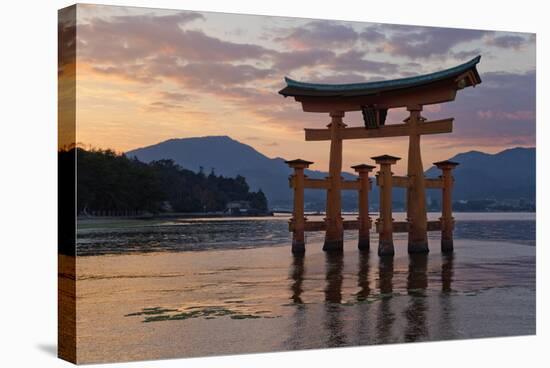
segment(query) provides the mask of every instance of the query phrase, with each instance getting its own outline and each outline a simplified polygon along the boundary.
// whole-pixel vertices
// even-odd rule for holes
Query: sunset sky
[[[423,161],[427,168],[431,162],[448,158],[459,152],[477,150],[493,153],[513,146],[535,146],[535,36],[531,34],[319,20],[91,5],[77,5],[77,141],[82,144],[124,151],[157,143],[167,139],[213,135],[226,135],[250,145],[269,157],[302,158],[315,162],[314,169],[327,170],[329,142],[305,142],[303,128],[321,128],[329,122],[327,114],[303,113],[298,103],[277,93],[284,85],[284,76],[303,81],[341,83],[389,79],[428,73],[460,64],[479,54],[482,58],[478,68],[483,82],[478,86],[459,91],[455,102],[424,107],[423,115],[430,120],[455,117],[454,133],[423,137]],[[385,153],[406,158],[407,138],[344,141],[344,170],[354,164],[371,162],[370,157]],[[350,126],[362,125],[361,113],[350,113],[343,120]],[[390,111],[388,123],[400,122],[406,115],[404,111]],[[406,159],[395,171],[402,174]]]

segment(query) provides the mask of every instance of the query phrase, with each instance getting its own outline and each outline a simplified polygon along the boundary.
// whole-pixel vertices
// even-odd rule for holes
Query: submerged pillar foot
[[[342,252],[343,250],[343,241],[342,239],[334,240],[328,240],[326,239],[323,246],[323,251],[330,252]]]
[[[411,240],[408,244],[408,253],[411,254],[424,254],[429,253],[428,241],[423,241],[411,242]]]
[[[301,241],[293,241],[292,244],[292,254],[298,255],[306,253],[305,252],[305,242]]]
[[[379,242],[378,251],[378,255],[381,256],[394,256],[394,254],[395,254],[393,241],[381,241]]]
[[[453,239],[442,239],[441,242],[441,252],[444,253],[453,253],[454,249]]]
[[[370,238],[366,238],[362,239],[359,239],[358,244],[358,249],[362,251],[369,251],[370,249]]]

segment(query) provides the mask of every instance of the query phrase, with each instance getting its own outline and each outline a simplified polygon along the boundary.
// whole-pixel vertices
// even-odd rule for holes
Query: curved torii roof
[[[418,104],[427,104],[444,102],[453,100],[456,90],[482,83],[476,67],[480,60],[481,56],[477,56],[471,60],[458,66],[428,74],[396,79],[362,83],[340,84],[326,84],[301,82],[285,77],[286,87],[279,91],[280,95],[294,97],[298,101],[302,102],[305,111],[321,111],[308,109],[306,105],[331,102],[331,106],[338,102],[348,106],[342,111],[359,109],[359,105],[372,104],[387,107],[398,107],[408,104],[403,99],[406,95],[410,101],[413,95],[418,95]],[[428,89],[435,89],[448,95],[435,98],[432,92],[422,98],[422,92],[427,92]],[[350,105],[358,105],[352,109]]]

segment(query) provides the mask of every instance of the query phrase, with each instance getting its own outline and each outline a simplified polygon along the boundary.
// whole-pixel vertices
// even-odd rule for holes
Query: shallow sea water
[[[200,251],[218,249],[242,249],[286,245],[292,240],[288,228],[289,214],[279,214],[273,217],[250,217],[156,220],[103,220],[79,221],[78,226],[77,251],[79,256],[170,251]],[[477,239],[507,241],[535,245],[535,213],[456,213],[455,239]],[[306,233],[309,242],[322,242],[324,234],[321,232]],[[352,242],[357,238],[356,231],[347,231],[344,236],[347,241]],[[404,221],[406,213],[394,213],[395,221]],[[323,215],[309,215],[308,220],[319,221],[323,219]],[[438,213],[428,213],[429,220],[436,220],[441,215]],[[396,240],[406,240],[407,234],[393,234]],[[439,233],[429,233],[430,240],[438,241]],[[356,219],[356,215],[345,215],[344,219]],[[377,234],[372,233],[373,242],[377,242]],[[375,213],[371,215],[372,219],[376,217]]]
[[[165,224],[123,226],[89,228],[79,232],[79,256],[77,260],[77,302],[78,360],[82,363],[152,359],[395,343],[535,334],[535,218],[525,214],[486,217],[474,214],[458,219],[454,255],[440,254],[437,234],[430,237],[429,255],[410,257],[406,251],[406,239],[400,234],[395,238],[396,256],[390,259],[377,257],[374,245],[369,253],[358,252],[353,234],[347,236],[344,255],[330,255],[321,251],[322,234],[309,235],[305,257],[292,257],[287,234],[271,231],[282,225],[286,233],[286,219],[238,219],[241,225],[219,220],[204,220],[218,235],[188,232],[186,236],[199,238],[196,244],[185,237],[178,242],[181,227],[198,227],[193,220],[191,225]],[[133,240],[123,240],[128,247],[113,251],[117,242],[101,240],[128,237],[120,234],[135,234]],[[165,235],[156,228],[152,235],[149,227],[178,228],[175,232]],[[145,252],[144,238],[157,245]],[[273,235],[269,240],[262,238],[262,232]],[[251,232],[250,227],[261,231]]]

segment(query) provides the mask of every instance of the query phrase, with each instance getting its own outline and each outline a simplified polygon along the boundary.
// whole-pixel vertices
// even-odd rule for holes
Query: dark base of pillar
[[[362,251],[366,251],[370,250],[370,238],[367,238],[363,239],[359,239],[358,244],[358,249]]]
[[[429,253],[428,241],[421,241],[419,242],[409,242],[408,245],[408,253],[411,254],[425,254]]]
[[[300,241],[293,241],[292,244],[292,253],[295,254],[304,254],[305,252],[305,243]]]
[[[395,253],[394,248],[393,241],[381,241],[379,242],[378,251],[378,255],[381,256],[394,256]]]
[[[442,239],[441,242],[441,252],[444,253],[451,253],[455,250],[454,249],[453,239]]]
[[[328,252],[342,252],[343,250],[343,240],[326,240],[326,238],[322,250]]]

